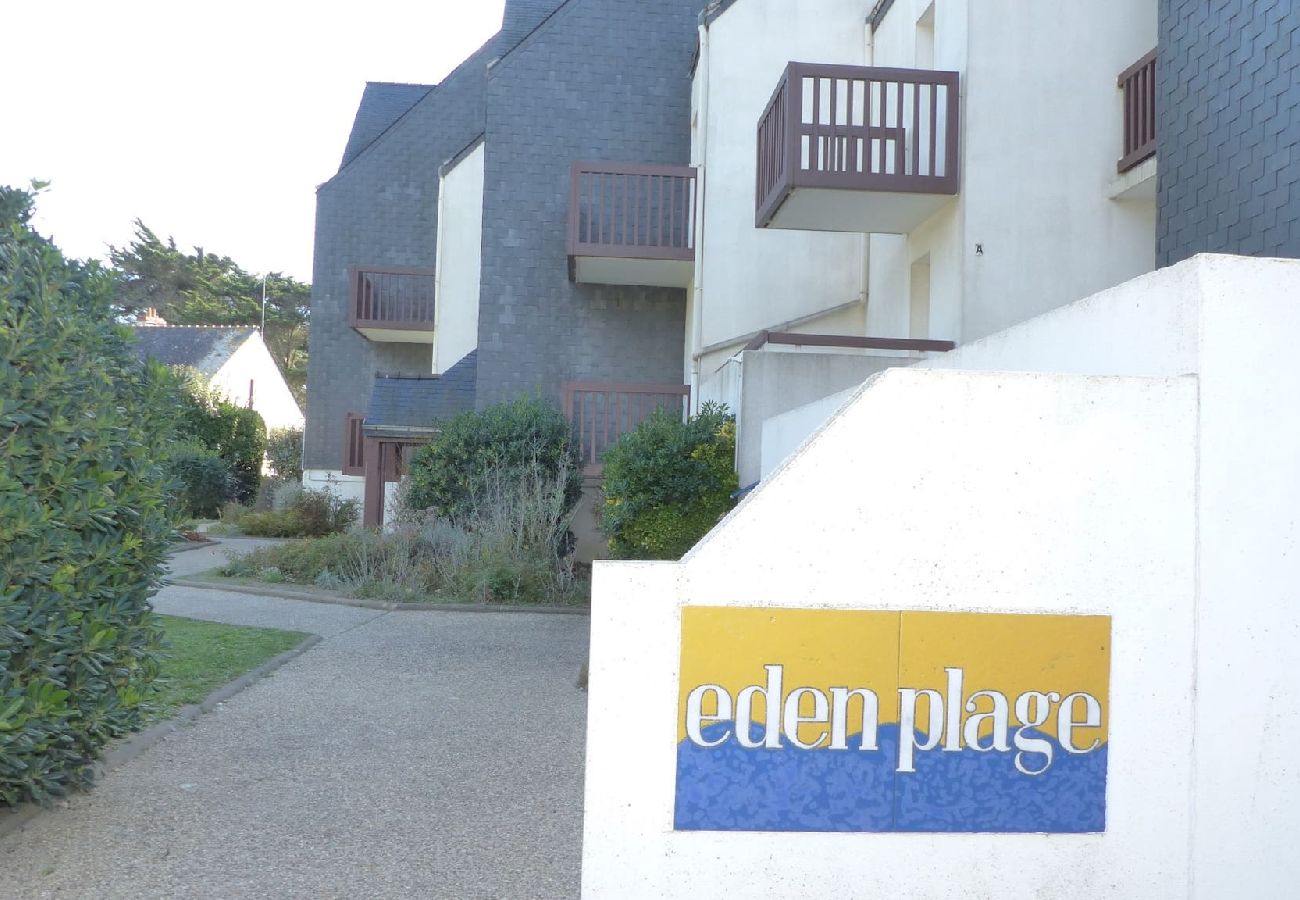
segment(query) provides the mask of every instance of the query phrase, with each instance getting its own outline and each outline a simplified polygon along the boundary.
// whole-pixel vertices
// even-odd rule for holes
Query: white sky
[[[500,27],[504,0],[369,0],[359,3],[228,0],[218,5],[165,0],[0,0],[0,31],[4,76],[0,83],[0,184],[24,186],[33,178],[53,182],[39,202],[36,226],[71,256],[105,258],[108,245],[128,244],[135,217],[187,250],[195,245],[230,257],[252,272],[279,271],[310,282],[316,187],[336,172],[365,81],[435,83]]]

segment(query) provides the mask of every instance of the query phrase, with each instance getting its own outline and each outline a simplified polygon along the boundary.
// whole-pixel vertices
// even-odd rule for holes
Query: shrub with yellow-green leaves
[[[625,435],[604,455],[602,487],[605,499],[602,521],[612,555],[618,558],[679,559],[732,508],[738,480],[734,469],[735,421],[721,406],[706,403],[697,415],[685,421],[675,413],[660,409]]]

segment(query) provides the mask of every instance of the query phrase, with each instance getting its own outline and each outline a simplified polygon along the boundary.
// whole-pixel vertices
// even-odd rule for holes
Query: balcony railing
[[[568,253],[572,280],[604,283],[685,286],[693,270],[695,251],[695,228],[696,171],[691,167],[580,162],[572,165],[568,228]]]
[[[812,230],[907,232],[959,190],[959,77],[957,72],[799,63],[790,62],[757,126],[756,224],[760,227],[806,228]],[[846,191],[871,192],[855,203],[826,193]],[[802,191],[808,195],[791,204],[792,195]]]
[[[349,325],[372,340],[424,343],[432,341],[434,328],[435,274],[432,269],[414,268],[369,268],[352,270],[352,278]]]
[[[629,384],[570,382],[563,385],[563,412],[571,424],[574,443],[584,469],[589,473],[598,470],[604,453],[622,435],[630,431],[661,407],[683,416],[689,408],[690,386],[667,384]]]
[[[1124,173],[1157,153],[1156,125],[1156,50],[1153,49],[1119,75],[1118,86],[1123,91],[1123,154],[1117,164],[1118,173]]]

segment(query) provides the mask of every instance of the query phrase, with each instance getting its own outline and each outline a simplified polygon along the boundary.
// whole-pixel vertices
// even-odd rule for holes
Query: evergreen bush
[[[302,476],[303,430],[299,428],[279,428],[269,431],[266,441],[266,458],[276,478],[292,482],[301,482]]]
[[[414,454],[409,466],[406,503],[415,510],[431,510],[436,516],[458,521],[470,515],[483,498],[497,484],[535,476],[545,479],[563,477],[564,512],[571,510],[582,493],[581,476],[572,458],[570,424],[558,410],[535,398],[525,397],[459,415],[444,424],[437,437]]]
[[[616,558],[677,559],[687,551],[731,508],[738,480],[734,469],[735,435],[734,419],[720,405],[706,404],[697,415],[684,422],[677,414],[660,409],[618,440],[604,455],[602,488],[605,499],[602,526],[609,539],[610,553]]]
[[[158,671],[161,631],[148,601],[158,588],[170,535],[161,461],[170,441],[171,395],[161,368],[140,364],[128,348],[129,333],[111,322],[108,281],[99,269],[70,262],[27,226],[33,204],[29,193],[0,187],[0,259],[0,806],[31,800],[45,802],[91,780],[93,762],[107,740],[139,726]]]
[[[222,506],[235,494],[236,486],[229,464],[214,451],[198,445],[187,445],[172,451],[167,468],[173,479],[172,495],[175,504],[174,515],[183,519],[216,517]]]
[[[229,465],[234,481],[233,493],[230,498],[242,503],[250,503],[257,498],[267,443],[266,428],[260,415],[255,410],[238,406],[225,400],[220,394],[205,387],[200,378],[190,373],[183,376],[182,401],[176,425],[178,435],[187,442],[199,444],[215,452]]]

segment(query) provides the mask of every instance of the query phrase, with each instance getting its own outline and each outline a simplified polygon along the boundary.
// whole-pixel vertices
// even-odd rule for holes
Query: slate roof
[[[135,326],[133,330],[137,339],[133,349],[140,358],[152,358],[165,365],[192,367],[207,376],[213,376],[258,329],[252,326],[232,327],[197,326]]]
[[[410,112],[426,95],[438,89],[438,85],[367,82],[339,168],[340,173],[359,155]],[[466,68],[485,67],[510,53],[571,0],[506,0],[501,29],[446,76],[444,83],[452,81]]]
[[[429,85],[379,82],[367,82],[360,102],[343,156],[340,168],[346,167],[350,161],[406,113],[434,87]]]
[[[475,404],[477,365],[477,351],[473,351],[440,376],[376,375],[365,417],[364,432],[374,435],[397,432],[431,433],[435,430],[434,423],[473,409]]]

